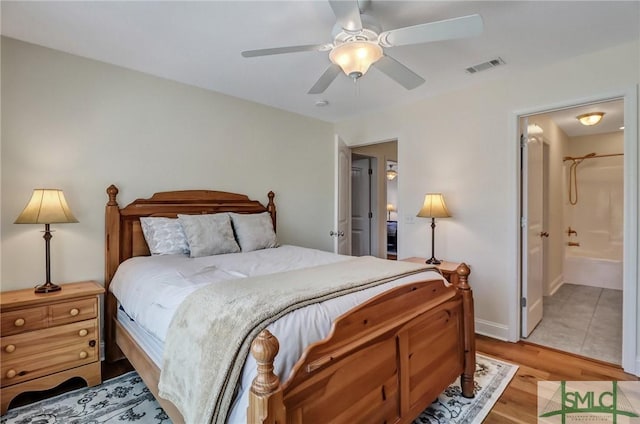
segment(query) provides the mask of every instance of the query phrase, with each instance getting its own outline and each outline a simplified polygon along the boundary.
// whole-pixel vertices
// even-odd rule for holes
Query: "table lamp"
[[[434,255],[435,227],[436,227],[435,218],[442,218],[451,217],[451,216],[446,206],[443,195],[440,193],[427,193],[425,196],[424,203],[417,215],[417,217],[431,218],[432,220],[431,224],[432,238],[431,249],[432,253],[431,258],[426,261],[427,264],[433,264],[437,265],[441,263],[441,261],[437,260]]]
[[[16,224],[44,224],[45,228],[43,237],[45,241],[46,269],[46,283],[35,287],[35,293],[47,293],[61,290],[61,286],[51,283],[50,272],[50,241],[52,237],[50,228],[50,224],[63,223],[76,223],[78,222],[71,212],[63,194],[62,190],[54,189],[35,189],[30,200],[22,212],[15,221]]]
[[[396,210],[395,206],[391,203],[388,203],[386,208],[388,213],[388,221],[391,221],[391,212],[395,212]]]

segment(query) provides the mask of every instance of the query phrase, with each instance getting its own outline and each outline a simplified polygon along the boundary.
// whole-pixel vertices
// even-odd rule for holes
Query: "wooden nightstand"
[[[100,308],[99,295],[104,292],[104,288],[94,281],[87,281],[62,285],[62,291],[44,294],[36,294],[32,288],[28,289],[4,292],[0,294],[1,347],[0,355],[1,381],[1,400],[0,413],[5,414],[11,401],[22,392],[50,389],[73,377],[82,377],[90,387],[101,383],[99,313]]]
[[[447,280],[448,281],[456,286],[458,283],[458,274],[455,272],[460,263],[444,261],[442,261],[441,264],[437,265],[436,266]],[[405,261],[425,264],[427,258],[414,257],[410,257],[402,260]]]

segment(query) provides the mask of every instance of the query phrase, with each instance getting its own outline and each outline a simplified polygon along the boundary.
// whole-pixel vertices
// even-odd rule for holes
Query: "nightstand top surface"
[[[440,265],[434,265],[439,269],[443,271],[455,272],[457,268],[460,264],[459,262],[451,262],[443,260]],[[401,259],[404,261],[418,263],[425,263],[427,259],[422,257],[411,257],[409,258]]]
[[[62,290],[56,292],[46,293],[35,293],[34,288],[30,288],[3,292],[0,293],[0,308],[14,308],[26,306],[43,304],[85,296],[97,295],[104,293],[104,288],[95,281],[84,281],[82,282],[60,284]]]

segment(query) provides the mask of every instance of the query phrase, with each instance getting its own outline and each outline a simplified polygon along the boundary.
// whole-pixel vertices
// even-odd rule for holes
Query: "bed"
[[[409,423],[460,375],[462,395],[473,397],[475,362],[475,349],[472,293],[467,281],[470,270],[464,263],[457,269],[458,279],[456,286],[444,283],[442,278],[430,277],[395,285],[367,299],[336,317],[327,335],[304,349],[289,373],[277,375],[273,365],[283,354],[277,356],[280,343],[287,342],[287,334],[280,334],[278,339],[267,329],[261,330],[250,345],[251,359],[255,364],[256,374],[247,388],[246,423],[291,423],[368,422]],[[174,423],[185,422],[183,415],[173,403],[159,395],[161,368],[132,328],[127,327],[127,320],[117,318],[123,311],[109,287],[119,266],[129,259],[151,255],[140,225],[140,218],[151,217],[175,218],[178,214],[211,214],[225,212],[248,214],[269,214],[274,230],[276,226],[276,210],[273,191],[269,193],[267,206],[240,194],[203,190],[174,191],[157,193],[147,199],[138,199],[121,209],[117,202],[118,189],[112,185],[107,189],[108,199],[105,218],[106,238],[105,285],[108,293],[105,299],[105,335],[107,360],[112,362],[126,356]],[[187,422],[209,422],[209,418],[193,420],[193,414]]]

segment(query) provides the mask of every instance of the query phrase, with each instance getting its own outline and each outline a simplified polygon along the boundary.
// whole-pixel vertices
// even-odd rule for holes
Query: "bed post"
[[[116,198],[119,191],[115,185],[111,185],[106,189],[109,199],[105,210],[106,218],[105,222],[106,228],[105,241],[106,245],[105,254],[105,317],[104,315],[106,360],[110,363],[122,358],[123,354],[117,346],[115,340],[115,329],[113,321],[117,313],[117,304],[114,296],[109,290],[109,285],[119,264],[120,247],[120,210]]]
[[[475,337],[474,308],[472,290],[468,283],[468,277],[470,273],[469,267],[464,262],[457,267],[456,272],[459,278],[458,287],[462,295],[463,309],[464,343],[464,356],[465,356],[463,373],[461,376],[461,386],[463,396],[467,398],[474,398],[474,375],[476,366],[475,349]]]
[[[269,191],[268,196],[269,199],[267,207],[267,211],[270,213],[273,225],[274,231],[275,233],[276,229],[276,207],[274,201],[275,194],[273,191]]]
[[[273,373],[273,361],[279,350],[279,344],[277,339],[267,330],[262,330],[251,344],[251,352],[257,363],[257,375],[254,379],[251,386],[249,396],[249,405],[247,411],[247,424],[285,424],[286,418],[283,396],[283,391],[278,376]]]

